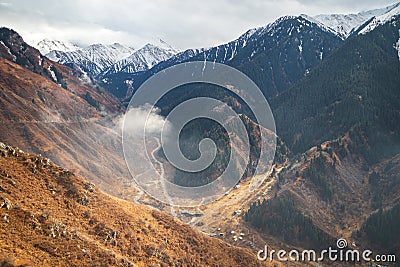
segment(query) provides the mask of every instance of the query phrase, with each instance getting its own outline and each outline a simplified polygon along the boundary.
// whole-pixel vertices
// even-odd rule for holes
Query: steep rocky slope
[[[65,66],[52,61],[44,56],[35,48],[27,44],[19,34],[12,29],[4,28],[0,28],[0,56],[2,59],[6,59],[16,64],[53,82],[68,91],[78,96],[99,110],[102,110],[106,112],[120,112],[120,107],[119,102],[110,94],[102,88],[91,83],[90,79],[82,73],[78,71],[75,71]],[[3,77],[7,75],[7,71],[2,72]],[[12,85],[11,80],[8,84]],[[29,75],[30,71],[25,75]]]
[[[216,239],[208,237],[175,220],[171,217],[149,208],[124,201],[102,193],[97,187],[47,159],[33,154],[28,154],[0,142],[0,251],[3,262],[15,261],[16,265],[35,266],[262,266],[250,251],[233,247]]]
[[[11,30],[2,28],[1,31],[2,43],[0,43],[0,135],[1,140],[30,152],[41,154],[74,171],[82,174],[102,188],[118,194],[123,190],[122,185],[129,177],[122,154],[119,129],[117,123],[122,110],[117,100],[103,89],[83,80],[78,72],[73,71],[67,67],[51,61],[44,57],[35,49],[27,45],[18,34]]]

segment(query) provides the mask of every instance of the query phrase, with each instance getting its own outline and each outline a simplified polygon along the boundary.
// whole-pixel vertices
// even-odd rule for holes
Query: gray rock
[[[6,198],[2,197],[0,197],[0,208],[4,208],[8,210],[10,210],[12,208],[12,204],[10,200]]]
[[[88,206],[90,202],[89,198],[85,195],[83,195],[78,199],[78,203],[84,206]]]
[[[94,193],[94,189],[91,183],[86,183],[85,185],[84,183],[84,188],[88,191],[92,193],[93,191]]]

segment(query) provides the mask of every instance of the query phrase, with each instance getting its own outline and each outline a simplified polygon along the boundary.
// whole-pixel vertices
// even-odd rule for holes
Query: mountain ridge
[[[129,73],[133,71],[146,70],[152,67],[153,65],[174,55],[177,51],[164,41],[160,39],[156,45],[149,43],[137,50],[117,43],[110,45],[94,44],[72,51],[65,51],[53,50],[46,54],[46,57],[56,62],[71,66],[76,66],[81,70],[87,73],[93,78],[104,76],[103,74],[121,71]]]
[[[110,66],[101,73],[100,76],[104,76],[108,74],[121,72],[128,73],[133,73],[147,70],[152,67],[156,64],[160,62],[168,59],[174,55],[177,52],[171,48],[172,49],[166,50],[155,45],[149,43],[141,48],[135,51],[129,56],[119,60]]]
[[[57,40],[52,40],[48,38],[46,38],[38,42],[33,45],[35,47],[40,51],[42,55],[45,55],[54,50],[66,52],[74,51],[80,49],[80,47],[74,44]]]
[[[67,65],[68,64],[73,64],[77,65],[84,71],[88,73],[92,76],[98,75],[107,68],[116,62],[130,55],[134,50],[116,43],[112,45],[94,44],[74,51],[66,52],[54,50],[45,55],[47,57],[56,62]]]
[[[336,35],[343,41],[365,26],[369,20],[387,13],[398,7],[400,2],[384,8],[360,12],[356,14],[337,14],[310,16],[303,14],[299,16],[284,16],[264,26],[248,30],[236,39],[218,46],[209,48],[188,49],[179,53],[161,39],[157,41],[161,49],[144,49],[147,45],[120,60],[106,60],[99,64],[81,54],[74,56],[54,51],[47,55],[52,59],[69,66],[77,66],[119,98],[125,101],[129,99],[133,92],[139,87],[141,83],[155,73],[169,66],[183,62],[196,60],[201,61],[207,60],[212,62],[225,63],[239,68],[246,62],[234,62],[238,52],[245,49],[253,39],[259,38],[259,46],[270,45],[263,36],[268,35],[274,40],[274,33],[284,21],[299,19],[315,25],[327,33]],[[314,66],[318,64],[314,59],[306,59],[305,63],[303,57],[291,53],[290,57],[297,56],[297,65],[290,68],[299,68],[293,73],[288,73],[279,77],[275,77],[281,68],[287,72],[282,62],[273,66],[261,62],[257,63],[262,65],[257,70],[269,77],[268,81],[258,78],[256,74],[250,75],[260,87],[268,87],[268,89],[263,89],[268,97],[278,94],[294,84],[300,77],[300,70],[304,76]],[[328,39],[324,47],[329,50],[316,52],[321,58],[330,55],[330,49],[335,49],[341,45]],[[247,56],[239,56],[240,60],[251,60],[262,51],[249,51]],[[304,53],[310,53],[322,48],[309,47],[298,44],[298,50],[304,49]],[[274,53],[289,53],[286,51],[274,51]],[[267,56],[263,56],[268,61],[272,60]],[[284,58],[275,60],[289,60]],[[331,48],[329,42],[333,43]],[[288,33],[292,31],[288,28]],[[310,64],[310,60],[315,62]]]
[[[378,17],[390,12],[395,9],[400,5],[400,2],[383,8],[364,11],[354,14],[322,14],[311,17],[312,18],[328,28],[332,30],[339,36],[343,39],[347,38],[362,25],[375,17]]]
[[[192,61],[205,61],[227,64],[243,72],[253,79],[267,97],[271,97],[287,89],[294,83],[305,75],[313,67],[317,65],[334,50],[339,47],[343,41],[330,30],[323,28],[301,16],[285,16],[266,26],[249,30],[231,42],[207,49],[189,49],[179,53],[166,60],[159,63],[149,70],[127,75],[123,73],[117,73],[102,77],[107,79],[107,83],[100,83],[120,99],[126,101],[139,86],[148,78],[160,71],[176,64]]]
[[[400,74],[400,63],[394,45],[399,37],[400,14],[395,17],[364,34],[353,36],[331,56],[291,89],[271,100],[271,108],[274,112],[278,134],[294,154],[275,176],[277,181],[274,194],[265,201],[254,202],[245,216],[247,222],[254,226],[263,234],[268,234],[295,245],[300,245],[317,248],[324,239],[318,229],[323,230],[333,238],[346,238],[362,248],[374,248],[374,252],[400,254],[398,239],[391,234],[399,225],[398,219],[391,220],[389,216],[397,216],[399,202],[400,182],[399,170],[400,140],[398,125],[400,110]],[[382,229],[381,223],[385,225],[396,225],[380,234],[376,234],[376,229]],[[296,210],[301,213],[295,216],[279,210]],[[304,241],[304,231],[307,231],[308,243]]]

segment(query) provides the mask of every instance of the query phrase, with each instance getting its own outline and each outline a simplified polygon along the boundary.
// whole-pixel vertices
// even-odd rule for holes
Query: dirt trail
[[[165,183],[165,170],[162,162],[161,162],[156,158],[155,153],[161,148],[161,144],[159,139],[158,137],[154,137],[155,141],[156,139],[157,147],[152,150],[151,152],[151,156],[154,161],[158,164],[160,173],[160,182],[166,198],[169,203],[173,203],[167,191],[167,189]],[[175,211],[174,206],[170,205],[170,212],[172,216],[177,217],[177,215]]]

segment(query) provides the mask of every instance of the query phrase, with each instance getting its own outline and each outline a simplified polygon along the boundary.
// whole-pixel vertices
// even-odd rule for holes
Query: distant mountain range
[[[101,77],[108,80],[101,84],[120,99],[129,99],[133,91],[139,87],[151,75],[176,64],[192,61],[204,61],[225,63],[242,71],[255,81],[267,97],[274,96],[287,89],[304,76],[314,67],[341,45],[343,40],[332,32],[320,27],[316,24],[302,17],[287,16],[281,18],[267,26],[249,30],[237,39],[219,46],[206,49],[189,49],[179,53],[148,70],[130,74],[122,73],[113,73]],[[132,83],[133,90],[128,89]]]
[[[109,74],[121,72],[128,73],[134,73],[147,70],[149,69],[158,63],[167,60],[178,52],[171,47],[166,49],[152,44],[147,44],[139,49],[133,52],[131,55],[116,62],[105,70],[100,76],[105,76]]]
[[[169,58],[177,52],[177,51],[161,39],[157,41],[157,44],[147,44],[138,50],[116,43],[109,45],[99,44],[95,44],[85,47],[81,47],[68,43],[55,40],[44,39],[36,44],[36,48],[47,57],[52,60],[65,65],[76,68],[86,73],[93,78],[101,77],[106,74],[119,72],[130,73],[146,70],[158,63]]]
[[[52,51],[59,51],[68,52],[78,50],[80,49],[80,47],[71,43],[59,41],[60,40],[51,40],[46,38],[38,42],[35,46],[40,52],[43,55],[45,55]]]
[[[312,17],[305,15],[283,17],[266,26],[249,30],[237,39],[225,44],[210,48],[190,49],[179,52],[162,40],[158,40],[155,44],[147,44],[138,50],[116,43],[111,45],[95,44],[84,48],[68,43],[44,39],[35,46],[51,60],[76,68],[86,73],[119,98],[127,101],[132,94],[145,80],[158,71],[182,62],[207,60],[212,62],[225,63],[245,72],[262,90],[267,97],[275,96],[286,90],[306,75],[313,68],[326,58],[336,49],[340,47],[347,38],[354,34],[372,30],[377,25],[393,15],[399,13],[400,2],[384,8],[366,11],[355,14],[337,14],[319,15]]]
[[[353,34],[372,29],[377,25],[377,21],[385,21],[393,15],[399,13],[399,3],[386,8],[358,13],[356,16],[342,16],[347,19],[336,20],[336,29],[328,18],[337,18],[336,15],[317,16],[313,18],[303,15],[295,17],[291,16],[283,17],[266,26],[249,30],[237,39],[225,44],[213,48],[189,49],[179,53],[147,70],[128,74],[119,72],[109,73],[102,76],[102,85],[119,98],[128,100],[132,94],[147,78],[161,70],[179,63],[191,61],[206,61],[225,63],[242,71],[254,80],[267,97],[272,97],[284,92],[305,76],[322,61],[330,56],[333,51],[342,46],[345,40]],[[341,28],[346,29],[346,23],[350,25],[345,34],[337,29],[339,24]]]
[[[400,3],[399,3],[383,8],[360,12],[356,14],[323,14],[315,16],[311,18],[332,30],[339,36],[343,39],[347,38],[355,31],[364,24],[373,18],[383,16],[383,15],[398,12]]]

